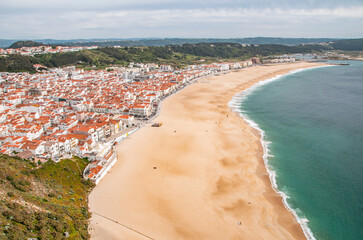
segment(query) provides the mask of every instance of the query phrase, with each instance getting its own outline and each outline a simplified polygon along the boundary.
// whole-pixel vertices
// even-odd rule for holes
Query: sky
[[[0,0],[0,39],[67,39],[110,38],[231,38],[258,37],[302,37],[363,38],[363,0],[203,0],[127,0],[31,0]]]

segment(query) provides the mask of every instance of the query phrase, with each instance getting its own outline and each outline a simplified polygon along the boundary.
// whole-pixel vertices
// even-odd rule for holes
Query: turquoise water
[[[296,212],[300,219],[308,219],[307,227],[313,232],[311,238],[327,240],[350,239],[363,239],[363,62],[350,61],[350,66],[338,66],[310,69],[281,77],[274,81],[257,88],[246,95],[239,107],[244,116],[256,123],[264,132],[264,138],[266,142],[270,142],[268,148],[271,155],[268,159],[269,168],[276,173],[276,182],[278,189],[288,196],[287,203]]]

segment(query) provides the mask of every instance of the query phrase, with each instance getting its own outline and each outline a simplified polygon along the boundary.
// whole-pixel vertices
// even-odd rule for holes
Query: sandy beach
[[[227,106],[234,95],[246,89],[259,81],[287,73],[292,70],[322,65],[317,63],[293,63],[267,66],[257,66],[226,74],[205,78],[168,98],[163,103],[160,115],[154,122],[162,122],[162,126],[158,128],[147,126],[131,135],[117,146],[118,162],[90,194],[89,200],[92,216],[90,230],[93,239],[305,239],[302,229],[293,216],[283,205],[280,195],[273,190],[262,158],[262,150],[259,134]]]

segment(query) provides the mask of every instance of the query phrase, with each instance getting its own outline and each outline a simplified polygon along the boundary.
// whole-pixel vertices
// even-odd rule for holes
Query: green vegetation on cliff
[[[36,71],[33,65],[37,60],[32,57],[19,55],[17,54],[12,54],[2,57],[0,57],[0,71],[5,72],[26,72],[35,73]]]
[[[172,45],[161,47],[135,47],[113,48],[109,47],[75,52],[48,54],[39,54],[27,60],[33,63],[38,63],[50,67],[60,67],[72,65],[84,68],[95,66],[99,68],[107,67],[113,65],[127,65],[131,62],[151,63],[164,64],[169,64],[178,67],[198,63],[202,58],[207,62],[215,62],[221,60],[233,60],[237,61],[246,59],[257,56],[263,57],[272,55],[276,55],[296,53],[302,53],[319,52],[330,49],[328,47],[320,45],[299,45],[295,46],[277,45],[255,45],[246,46],[235,43],[201,43],[197,44]],[[14,71],[11,64],[1,64],[0,60],[0,71]],[[29,68],[24,68],[23,71],[29,71]],[[17,72],[20,68],[15,68]]]
[[[223,58],[227,59],[234,58],[249,58],[257,56],[264,56],[285,54],[298,53],[309,53],[315,51],[319,51],[326,50],[326,47],[319,45],[303,45],[291,46],[270,44],[260,45],[254,45],[244,46],[239,44],[231,43],[216,43],[212,44],[208,43],[202,43],[198,44],[193,44],[173,45],[169,47],[172,51],[185,54],[189,54],[197,56],[210,57]]]
[[[173,52],[164,47],[129,47],[124,48],[102,48],[91,50],[87,50],[76,52],[49,54],[35,55],[34,60],[48,67],[61,67],[69,65],[77,65],[81,67],[89,67],[94,65],[98,66],[103,67],[111,65],[126,65],[131,62],[147,62],[164,63],[168,63],[172,64],[174,59],[173,58]]]
[[[223,43],[252,44],[272,44],[289,45],[310,44],[314,43],[331,42],[339,39],[329,38],[287,38],[265,37],[254,37],[250,38],[183,38],[141,39],[92,39],[58,40],[40,40],[50,44],[62,44],[70,46],[91,46],[96,45],[101,47],[122,46],[120,47],[143,46],[158,46],[177,45],[188,44],[211,43]]]
[[[85,159],[75,158],[64,160],[57,163],[50,161],[39,166],[38,167],[26,160],[16,157],[11,157],[6,155],[0,154],[0,239],[25,239],[29,238],[48,239],[63,239],[69,233],[69,239],[88,239],[88,221],[90,217],[88,210],[88,195],[94,185],[92,182],[83,180],[82,175],[83,170],[88,163]]]
[[[310,44],[315,43],[330,42],[335,41],[340,39],[332,38],[290,38],[268,37],[251,37],[249,38],[154,38],[150,39],[146,38],[142,39],[122,39],[112,38],[104,39],[100,38],[96,39],[72,39],[66,40],[44,39],[39,39],[35,40],[35,41],[53,45],[82,46],[91,46],[96,45],[102,47],[106,47],[119,46],[123,47],[140,46],[159,46],[188,44],[207,43],[224,43],[226,42],[242,44],[278,44],[289,45]],[[0,39],[0,47],[5,48],[9,47],[13,43],[18,40],[4,39]]]
[[[335,41],[335,42],[329,44],[336,50],[354,51],[363,51],[363,38],[359,39],[351,39]]]

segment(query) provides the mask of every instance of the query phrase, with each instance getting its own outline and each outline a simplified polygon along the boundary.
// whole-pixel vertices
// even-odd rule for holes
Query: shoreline
[[[289,72],[283,75],[278,75],[274,77],[258,82],[250,87],[235,95],[232,99],[228,104],[230,108],[246,121],[250,126],[256,130],[256,134],[260,137],[261,144],[263,151],[263,158],[266,170],[268,172],[271,184],[271,186],[275,192],[281,195],[282,200],[285,207],[295,218],[300,225],[307,240],[314,240],[316,239],[307,224],[309,220],[305,218],[300,218],[295,210],[288,204],[287,200],[289,196],[281,190],[280,191],[276,181],[276,172],[270,169],[268,162],[270,158],[274,156],[270,154],[269,146],[271,142],[267,141],[265,138],[265,131],[259,127],[259,125],[255,122],[242,110],[240,108],[241,103],[246,99],[247,99],[249,94],[250,94],[260,87],[280,79],[287,76],[292,75],[299,72],[308,70],[313,69],[325,67],[330,67],[330,65],[326,65],[322,66],[318,66],[309,68],[297,69]]]
[[[169,97],[163,104],[160,115],[154,120],[163,122],[163,126],[159,129],[146,127],[118,146],[119,160],[113,168],[113,172],[107,176],[90,194],[90,204],[91,212],[113,219],[114,223],[94,214],[92,218],[90,228],[93,239],[115,239],[121,235],[127,238],[143,239],[140,235],[125,228],[115,225],[115,221],[157,239],[198,239],[212,236],[224,239],[257,237],[267,239],[283,238],[290,239],[300,239],[304,234],[301,227],[291,213],[286,210],[280,195],[274,191],[262,156],[265,152],[258,136],[258,132],[239,116],[233,113],[228,104],[235,95],[249,88],[257,83],[278,75],[285,74],[295,69],[326,65],[311,63],[294,63],[275,66],[257,66],[220,76],[208,77]],[[146,150],[140,152],[140,145]]]

